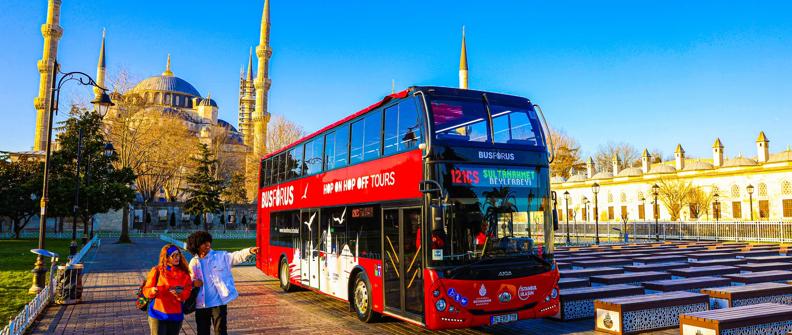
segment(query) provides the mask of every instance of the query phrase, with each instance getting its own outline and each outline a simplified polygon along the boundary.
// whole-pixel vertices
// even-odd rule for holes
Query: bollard
[[[80,302],[83,288],[82,280],[83,272],[83,264],[68,264],[66,265],[58,266],[58,281],[55,290],[55,303],[62,305],[76,304]]]

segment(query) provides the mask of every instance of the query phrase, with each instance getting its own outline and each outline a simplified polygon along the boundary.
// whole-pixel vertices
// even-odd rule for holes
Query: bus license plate
[[[512,313],[510,314],[500,315],[496,315],[491,317],[491,325],[513,322],[518,320],[518,314],[516,313]]]

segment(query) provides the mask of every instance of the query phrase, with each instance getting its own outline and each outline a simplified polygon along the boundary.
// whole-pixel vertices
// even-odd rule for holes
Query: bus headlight
[[[558,296],[558,290],[556,288],[552,288],[554,289],[551,292],[551,299],[556,299]]]
[[[441,312],[445,310],[447,306],[447,304],[445,300],[441,298],[441,299],[438,300],[435,305],[436,309]]]

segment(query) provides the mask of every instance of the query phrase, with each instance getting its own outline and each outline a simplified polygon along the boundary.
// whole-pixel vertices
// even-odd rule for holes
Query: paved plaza
[[[134,244],[114,244],[107,241],[89,254],[86,261],[87,273],[84,279],[85,287],[82,304],[67,306],[52,305],[33,327],[30,334],[63,334],[67,335],[94,334],[148,334],[146,314],[134,307],[134,291],[143,280],[145,271],[155,264],[158,251],[164,242],[153,239],[137,239]],[[240,297],[229,305],[229,329],[231,334],[410,334],[433,333],[419,327],[391,319],[372,324],[361,323],[347,308],[345,303],[316,293],[304,291],[288,294],[281,291],[276,280],[265,276],[252,266],[244,266],[233,269]],[[499,327],[444,331],[440,334],[594,334],[592,320],[565,322],[546,320],[529,320]],[[183,334],[195,334],[193,315],[189,315],[184,323]],[[678,330],[672,329],[650,334],[676,334]]]

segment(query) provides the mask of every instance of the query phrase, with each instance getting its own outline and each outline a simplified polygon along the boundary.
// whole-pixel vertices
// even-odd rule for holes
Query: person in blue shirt
[[[187,240],[187,250],[194,255],[189,264],[190,273],[195,287],[201,287],[196,299],[196,306],[195,317],[198,335],[209,335],[212,328],[216,335],[227,335],[227,304],[234,300],[238,295],[230,267],[243,262],[249,257],[258,253],[258,247],[247,248],[231,253],[224,251],[216,251],[211,249],[212,235],[205,231],[199,231],[190,235]]]

